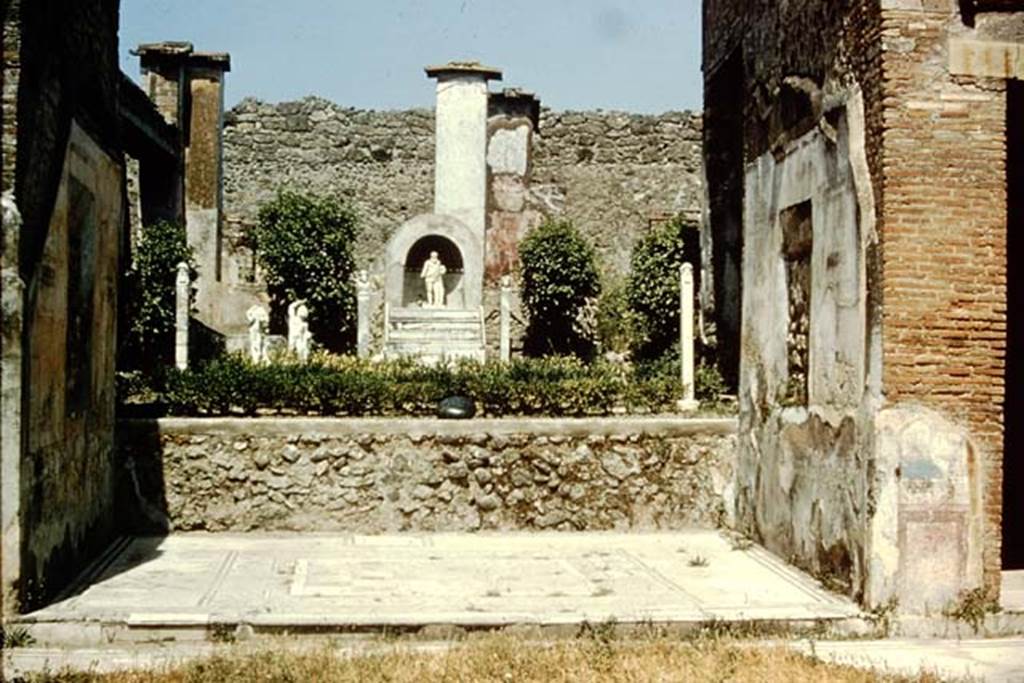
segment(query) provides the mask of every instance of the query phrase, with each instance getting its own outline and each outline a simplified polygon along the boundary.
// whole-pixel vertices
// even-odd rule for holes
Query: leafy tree
[[[258,260],[264,269],[272,306],[271,328],[280,331],[286,327],[287,305],[297,299],[306,299],[309,310],[309,323],[314,339],[331,351],[344,352],[351,349],[355,335],[355,297],[352,279],[355,267],[353,246],[357,233],[357,220],[353,211],[343,202],[331,197],[320,197],[289,191],[280,191],[274,199],[260,208],[253,236]]]
[[[135,252],[134,260],[125,277],[125,318],[127,329],[119,364],[124,370],[143,370],[149,375],[173,361],[176,304],[175,297],[178,263],[185,262],[194,270],[191,250],[188,245],[186,232],[183,226],[168,221],[160,221],[143,228],[141,238]]]
[[[581,312],[600,294],[600,284],[593,248],[569,221],[549,221],[532,231],[522,242],[520,249],[522,269],[522,294],[529,321],[526,332],[525,349],[530,355],[577,355],[583,357],[592,355],[594,343],[580,323]]]
[[[674,350],[678,344],[679,336],[680,284],[680,268],[683,262],[690,262],[694,267],[695,289],[699,288],[700,264],[699,230],[697,225],[679,217],[659,226],[642,238],[635,247],[631,260],[631,272],[627,289],[628,305],[633,314],[636,331],[634,357],[640,360],[656,359]]]

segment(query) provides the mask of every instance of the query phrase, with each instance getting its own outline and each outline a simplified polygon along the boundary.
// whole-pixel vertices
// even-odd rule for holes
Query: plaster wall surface
[[[488,85],[484,77],[469,75],[442,75],[437,82],[436,153],[434,212],[438,214],[451,215],[459,219],[482,238],[485,231],[487,171],[486,155],[487,139]]]
[[[519,244],[528,231],[542,222],[545,214],[529,201],[531,162],[535,137],[533,119],[513,104],[502,107],[509,99],[504,97],[493,105],[488,125],[487,162],[489,177],[487,202],[488,220],[486,251],[485,280],[491,286],[497,285],[503,276],[515,274],[519,261]]]
[[[4,338],[4,412],[17,401],[20,421],[0,424],[3,445],[0,493],[4,524],[2,608],[5,615],[33,606],[60,588],[111,539],[112,523],[113,371],[117,301],[116,288],[123,195],[117,44],[118,0],[97,0],[82,3],[3,2],[3,180],[5,192],[11,192],[23,224],[15,239],[3,236],[4,315],[20,309],[20,321],[4,319],[4,335],[20,328],[23,334]],[[15,375],[21,378],[20,386],[6,381]]]
[[[30,600],[43,598],[75,574],[82,555],[103,544],[113,532],[114,485],[113,438],[118,265],[123,195],[123,167],[107,155],[78,125],[73,125],[66,153],[65,164],[40,266],[48,276],[32,282],[26,313],[30,399],[25,417],[27,439],[22,463],[21,482],[23,550],[21,590]]]
[[[830,132],[818,129],[791,143],[780,158],[768,153],[748,166],[745,179],[743,328],[740,387],[741,438],[737,471],[737,512],[740,525],[773,551],[857,594],[863,589],[866,536],[864,513],[869,503],[868,461],[872,458],[870,409],[879,398],[866,391],[866,279],[860,206],[849,154],[850,125],[844,113]],[[786,211],[798,206],[805,206],[811,221],[806,257],[810,285],[803,299],[793,299],[797,286],[787,262]],[[806,344],[803,362],[793,362],[797,345]],[[803,336],[795,334],[794,317],[803,317]],[[859,107],[859,99],[853,96],[850,106]]]

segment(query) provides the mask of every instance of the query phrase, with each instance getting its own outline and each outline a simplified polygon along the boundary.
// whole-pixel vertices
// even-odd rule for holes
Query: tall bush
[[[332,197],[321,197],[290,191],[280,191],[273,200],[261,207],[252,237],[259,262],[264,269],[271,301],[271,328],[282,332],[286,326],[287,305],[297,299],[306,299],[309,311],[309,325],[315,340],[331,351],[344,352],[352,348],[355,331],[355,298],[352,280],[355,266],[353,248],[357,232],[357,222],[354,212],[344,203]]]
[[[149,375],[173,360],[176,303],[175,298],[177,265],[183,261],[193,267],[192,254],[188,245],[185,227],[171,222],[161,221],[143,227],[140,240],[135,251],[133,262],[125,276],[124,306],[126,330],[119,362],[120,368],[126,370],[144,370]]]
[[[657,227],[642,238],[635,247],[631,260],[631,272],[627,289],[628,305],[633,314],[636,332],[633,352],[635,358],[642,360],[656,359],[675,349],[678,344],[680,325],[680,266],[687,261],[694,267],[695,291],[699,288],[700,264],[699,228],[696,224],[677,218]]]
[[[600,292],[600,283],[593,248],[569,221],[549,221],[532,231],[523,241],[520,247],[522,270],[522,301],[529,317],[524,347],[530,355],[568,355],[589,356],[593,350],[593,340],[580,323],[581,312]]]

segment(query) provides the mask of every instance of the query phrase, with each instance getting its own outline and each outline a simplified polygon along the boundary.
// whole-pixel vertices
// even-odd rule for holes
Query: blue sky
[[[138,43],[187,39],[199,50],[231,52],[232,72],[228,74],[226,97],[229,107],[248,95],[276,103],[315,94],[347,106],[382,110],[433,106],[433,90],[421,68],[453,59],[476,59],[504,70],[504,84],[535,91],[545,105],[557,109],[611,109],[655,113],[669,110],[701,109],[700,36],[700,0],[414,0],[121,0],[121,67],[131,77],[138,79],[138,60],[129,53]]]

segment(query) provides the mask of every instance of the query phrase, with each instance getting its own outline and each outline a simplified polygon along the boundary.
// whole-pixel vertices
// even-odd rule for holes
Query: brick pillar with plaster
[[[222,243],[223,148],[224,78],[230,67],[230,56],[225,53],[196,52],[191,43],[164,42],[141,45],[133,52],[140,57],[144,80],[144,88],[167,122],[177,125],[185,161],[185,220],[189,245],[193,251],[198,273],[195,284],[197,317],[212,327],[219,327],[220,319],[219,311]]]

